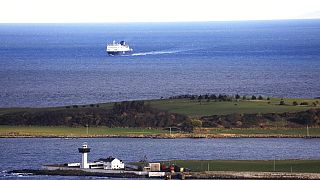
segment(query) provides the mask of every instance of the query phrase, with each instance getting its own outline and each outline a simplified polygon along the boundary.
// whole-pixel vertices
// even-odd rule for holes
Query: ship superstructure
[[[106,50],[109,55],[121,55],[128,54],[132,53],[133,49],[130,48],[128,44],[124,41],[120,41],[120,43],[118,43],[115,41],[111,42],[113,43],[107,44]]]

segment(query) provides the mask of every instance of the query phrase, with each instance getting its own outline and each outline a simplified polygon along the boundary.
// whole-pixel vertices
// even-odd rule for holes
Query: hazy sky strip
[[[0,23],[55,23],[114,22],[159,22],[216,21],[245,20],[262,20],[285,19],[299,19],[320,18],[320,0],[0,0]]]

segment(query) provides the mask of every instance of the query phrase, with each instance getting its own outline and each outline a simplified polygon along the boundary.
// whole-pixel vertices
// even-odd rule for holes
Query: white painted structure
[[[87,143],[83,143],[82,148],[78,148],[80,154],[81,152],[82,154],[82,162],[80,166],[80,168],[87,169],[89,168],[88,159],[88,153],[90,152],[90,148],[88,147]]]
[[[107,44],[107,46],[106,50],[109,55],[120,55],[130,53],[133,51],[125,41],[121,41],[120,43],[116,43],[114,40],[111,44]]]
[[[81,163],[68,163],[67,166],[70,167],[80,167],[81,165]]]
[[[124,169],[124,163],[120,160],[116,158],[110,157],[106,158],[108,159],[101,159],[99,160],[104,162],[104,166],[103,167],[104,169],[111,170]]]
[[[69,167],[79,167],[83,169],[97,169],[116,170],[124,170],[125,168],[125,166],[122,160],[117,159],[110,156],[107,158],[101,158],[97,161],[89,163],[88,162],[88,153],[90,152],[90,148],[88,147],[87,143],[83,143],[82,147],[77,149],[80,151],[78,152],[82,154],[82,162],[80,163],[70,163],[66,165]]]

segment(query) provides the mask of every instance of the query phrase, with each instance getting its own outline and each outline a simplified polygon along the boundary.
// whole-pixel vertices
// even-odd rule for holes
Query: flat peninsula
[[[37,137],[80,138],[84,137],[97,138],[103,137],[124,138],[270,138],[316,138],[320,137],[320,105],[318,98],[283,98],[255,97],[216,95],[183,95],[162,99],[118,102],[112,103],[91,104],[83,105],[73,105],[61,107],[31,108],[0,108],[0,137]]]

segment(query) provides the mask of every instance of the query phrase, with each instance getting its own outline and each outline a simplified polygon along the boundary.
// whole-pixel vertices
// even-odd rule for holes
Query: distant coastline
[[[81,138],[85,137],[92,138],[302,138],[306,137],[311,138],[315,138],[320,137],[320,116],[319,99],[282,98],[256,97],[225,96],[205,95],[183,95],[164,99],[144,101],[131,101],[101,104],[77,105],[49,108],[10,108],[0,109],[0,137],[10,137]]]
[[[192,133],[176,134],[172,135],[168,134],[161,134],[139,135],[132,134],[126,135],[118,135],[114,134],[108,135],[77,135],[73,136],[67,135],[40,135],[32,134],[32,132],[27,133],[29,134],[22,134],[2,133],[0,134],[0,138],[62,138],[68,140],[68,139],[87,138],[142,138],[163,139],[189,138],[197,139],[202,138],[255,138],[320,138],[320,135],[315,135],[309,136],[298,134],[299,135],[277,134],[196,134]],[[282,129],[277,129],[280,130]]]

